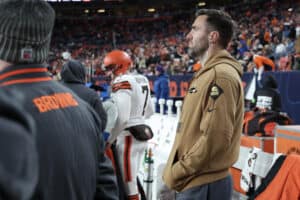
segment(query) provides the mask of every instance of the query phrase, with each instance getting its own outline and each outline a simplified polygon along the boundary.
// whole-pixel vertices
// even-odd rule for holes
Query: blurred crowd
[[[146,75],[154,75],[156,65],[162,65],[167,74],[172,75],[181,75],[193,72],[193,67],[196,63],[188,54],[188,46],[185,37],[190,29],[195,10],[191,10],[183,13],[169,13],[162,15],[155,14],[151,17],[147,16],[134,18],[107,18],[67,19],[57,19],[52,42],[51,52],[49,60],[50,68],[55,75],[59,71],[62,63],[61,57],[63,52],[69,52],[71,57],[80,60],[89,70],[89,74],[92,76],[104,75],[102,65],[103,55],[115,48],[122,49],[129,53],[135,62],[133,70]],[[283,2],[269,1],[264,1],[264,4],[258,3],[238,4],[222,8],[230,14],[237,23],[237,31],[228,49],[234,57],[235,57],[243,64],[245,73],[253,71],[253,65],[251,55],[260,55],[271,59],[275,64],[275,71],[287,71],[300,69],[299,59],[300,45],[300,17],[299,4],[295,4],[291,5]]]

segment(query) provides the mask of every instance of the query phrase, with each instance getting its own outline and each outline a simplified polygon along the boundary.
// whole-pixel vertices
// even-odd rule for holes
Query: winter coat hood
[[[84,84],[85,82],[85,75],[86,77],[85,66],[80,62],[75,60],[71,60],[69,61],[63,65],[63,67],[61,73],[62,80],[66,83],[80,83]]]

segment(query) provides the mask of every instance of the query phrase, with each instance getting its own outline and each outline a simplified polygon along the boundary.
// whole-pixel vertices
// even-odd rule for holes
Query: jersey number
[[[146,96],[143,108],[142,116],[143,115],[144,117],[146,105],[147,103],[149,90],[147,86],[142,86],[142,93],[145,93],[146,91]]]

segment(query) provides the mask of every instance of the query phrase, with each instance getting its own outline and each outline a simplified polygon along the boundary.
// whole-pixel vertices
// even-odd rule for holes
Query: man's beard
[[[194,58],[198,58],[203,56],[207,50],[209,46],[207,42],[205,46],[204,45],[190,48],[189,47],[188,52],[189,56],[193,57]]]

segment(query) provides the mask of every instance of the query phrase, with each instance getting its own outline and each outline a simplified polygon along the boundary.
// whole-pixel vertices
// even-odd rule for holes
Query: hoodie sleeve
[[[0,171],[1,177],[0,184],[1,190],[0,199],[30,199],[38,181],[38,158],[35,139],[35,124],[32,118],[23,111],[20,107],[20,102],[16,102],[16,98],[17,94],[12,96],[7,96],[1,90],[0,95],[0,125],[1,129],[0,140],[0,144],[2,149],[0,152]]]
[[[96,191],[95,195],[94,200],[100,200],[104,199],[111,200],[117,200],[118,198],[118,189],[117,182],[114,170],[110,159],[106,156],[105,151],[105,146],[104,139],[102,135],[103,134],[97,134],[99,135],[98,140],[99,145],[98,152],[98,167],[97,180]],[[97,116],[95,121],[99,120]]]
[[[118,198],[118,188],[115,173],[111,162],[107,156],[105,155],[104,148],[104,141],[102,135],[100,139],[99,155],[98,160],[99,160],[98,167],[97,185],[95,197],[94,199],[97,200],[107,199],[108,200],[117,200]]]
[[[95,95],[92,107],[93,107],[96,112],[99,116],[101,120],[101,132],[103,132],[106,126],[107,122],[107,114],[105,110],[104,109],[103,104],[101,100],[98,96],[99,95]]]
[[[0,144],[3,149],[0,152],[0,166],[1,182],[0,180],[1,192],[0,199],[30,199],[38,180],[38,167],[37,152],[35,146],[35,142],[33,136],[17,122],[13,120],[8,120],[0,117],[1,135]]]

